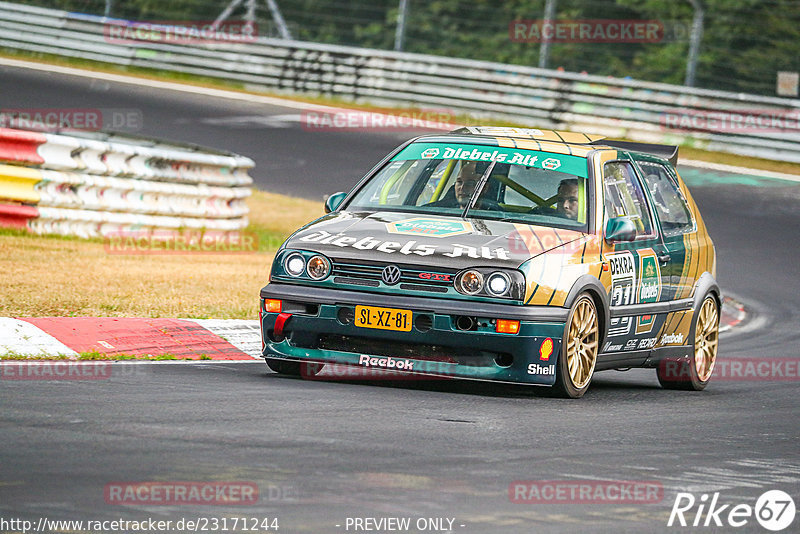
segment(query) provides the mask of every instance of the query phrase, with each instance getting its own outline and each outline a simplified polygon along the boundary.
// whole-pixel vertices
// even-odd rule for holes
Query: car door
[[[641,171],[661,230],[662,242],[658,250],[664,260],[669,256],[669,268],[665,274],[665,289],[669,298],[675,300],[688,296],[699,275],[696,268],[691,268],[693,250],[700,247],[687,246],[687,242],[696,233],[697,227],[686,200],[678,187],[677,180],[669,166],[659,162],[640,159],[637,163]]]
[[[633,221],[637,231],[634,241],[605,245],[603,260],[609,265],[612,281],[609,297],[611,316],[607,339],[602,352],[625,352],[651,349],[657,342],[657,333],[667,314],[658,305],[669,300],[670,296],[664,289],[664,275],[672,269],[669,258],[665,258],[663,243],[644,189],[633,162],[618,160],[603,163],[603,187],[606,220],[613,217],[626,217]]]

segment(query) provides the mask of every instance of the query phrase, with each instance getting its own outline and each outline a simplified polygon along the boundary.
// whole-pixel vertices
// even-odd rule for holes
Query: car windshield
[[[396,211],[500,220],[587,231],[587,163],[585,158],[568,155],[493,146],[416,142],[403,149],[362,187],[348,204],[346,209],[365,211]]]

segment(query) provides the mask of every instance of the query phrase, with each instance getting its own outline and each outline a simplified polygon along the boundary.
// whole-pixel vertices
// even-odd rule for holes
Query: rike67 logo
[[[781,531],[793,524],[796,513],[795,503],[791,496],[780,490],[769,490],[758,497],[754,506],[746,503],[721,503],[719,491],[710,496],[703,493],[698,499],[692,493],[678,492],[670,514],[667,526],[720,527],[726,526],[736,528],[751,524],[754,518],[761,527],[774,532]]]

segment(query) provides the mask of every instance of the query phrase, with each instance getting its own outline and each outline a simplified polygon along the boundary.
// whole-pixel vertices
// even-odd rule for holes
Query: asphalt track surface
[[[281,532],[346,533],[347,517],[452,518],[453,532],[480,533],[672,531],[666,524],[677,492],[719,494],[719,504],[751,504],[766,490],[783,489],[800,505],[799,386],[797,381],[715,381],[702,393],[661,390],[652,369],[599,373],[583,400],[550,399],[539,390],[502,388],[483,384],[430,381],[368,383],[306,381],[273,375],[262,363],[203,363],[116,365],[110,381],[0,381],[0,517],[32,519],[172,519],[204,517],[278,517]],[[260,188],[312,198],[351,186],[383,154],[413,133],[313,133],[286,117],[300,113],[296,109],[244,103],[0,67],[0,108],[42,107],[123,108],[140,110],[144,121],[139,133],[227,149],[252,157],[258,165],[252,175]],[[691,187],[717,247],[719,282],[758,313],[747,324],[721,339],[721,359],[800,358],[797,233],[800,228],[800,185],[765,181],[761,186],[736,185],[735,177],[717,176],[713,185]],[[105,485],[128,481],[251,481],[261,488],[257,505],[109,505],[104,499]],[[517,504],[509,501],[508,486],[516,480],[610,480],[659,481],[664,487],[663,501],[655,503]],[[767,532],[751,517],[745,527],[704,528],[700,531]],[[696,505],[685,516],[692,522]],[[798,518],[787,531],[797,531]]]

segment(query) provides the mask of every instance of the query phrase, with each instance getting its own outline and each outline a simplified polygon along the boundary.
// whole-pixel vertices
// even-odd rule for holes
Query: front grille
[[[397,264],[401,271],[400,288],[402,289],[446,293],[452,287],[456,272],[451,270],[435,269],[430,269],[420,266]],[[381,277],[383,269],[392,263],[353,263],[352,261],[332,260],[332,274],[336,283],[359,285],[371,287],[379,287],[381,283]],[[424,279],[419,275],[425,275]]]
[[[365,279],[353,277],[337,276],[334,279],[334,283],[339,284],[346,284],[362,286],[369,287],[380,287],[380,282],[376,280]]]
[[[442,293],[447,293],[448,289],[447,287],[442,287],[429,285],[413,284],[403,283],[405,284],[400,284],[400,289],[404,290],[421,291],[433,292]]]
[[[507,357],[511,355],[490,351],[479,351],[468,348],[450,347],[442,345],[398,342],[355,336],[349,336],[326,334],[320,336],[316,348],[346,352],[398,358],[403,358],[475,366],[495,366],[495,359],[503,355]]]

